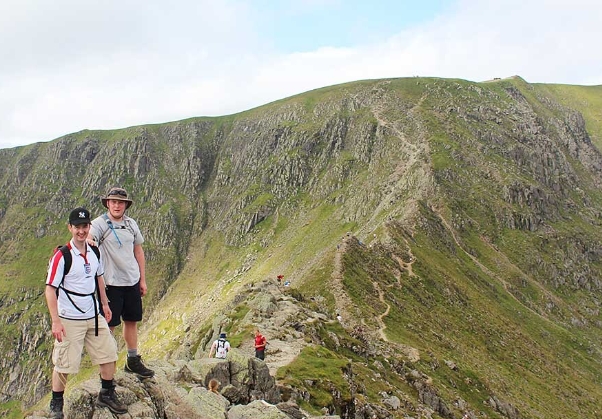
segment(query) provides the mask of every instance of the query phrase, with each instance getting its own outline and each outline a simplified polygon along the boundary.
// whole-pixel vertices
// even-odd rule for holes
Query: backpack
[[[72,257],[70,249],[71,249],[69,244],[65,245],[60,245],[56,247],[55,252],[59,251],[62,253],[64,260],[64,267],[63,276],[61,281],[61,285],[66,276],[69,272],[72,264]],[[88,245],[93,251],[100,261],[100,251],[97,246],[93,246],[88,244]]]
[[[227,353],[228,351],[226,345],[227,341],[223,339],[219,339],[217,340],[216,351],[216,358],[226,358]]]
[[[77,310],[83,313],[84,311],[79,308],[69,295],[86,296],[93,296],[95,313],[98,313],[97,300],[95,296],[98,292],[98,280],[95,274],[95,291],[91,294],[81,294],[67,289],[63,286],[65,277],[69,273],[72,263],[71,247],[69,243],[65,245],[57,246],[55,250],[55,254],[60,251],[62,254],[64,261],[64,266],[63,275],[60,283],[56,290],[57,298],[60,290],[63,290],[71,303]],[[88,244],[89,245],[100,262],[100,252],[99,248]],[[98,336],[98,314],[95,315],[95,336]]]

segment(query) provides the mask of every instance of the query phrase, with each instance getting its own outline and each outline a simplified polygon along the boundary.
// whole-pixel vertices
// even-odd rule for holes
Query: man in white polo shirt
[[[52,377],[52,396],[50,407],[52,418],[63,418],[63,398],[68,375],[78,372],[84,345],[93,364],[100,366],[101,387],[96,404],[101,407],[106,407],[115,414],[127,413],[127,408],[117,398],[114,381],[115,363],[118,358],[116,343],[107,323],[112,318],[104,283],[102,258],[86,243],[91,223],[89,210],[80,207],[73,210],[69,215],[68,228],[72,236],[69,243],[56,251],[49,263],[45,294],[52,324],[52,333],[55,340],[52,358],[54,366]],[[100,316],[100,305],[96,295],[98,290],[105,317]]]

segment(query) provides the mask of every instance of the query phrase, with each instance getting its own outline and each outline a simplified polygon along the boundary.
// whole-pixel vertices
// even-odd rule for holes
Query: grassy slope
[[[153,355],[162,356],[176,348],[184,336],[182,319],[193,317],[201,311],[205,313],[216,313],[226,305],[246,285],[282,274],[294,284],[302,280],[307,270],[313,267],[323,256],[324,252],[335,247],[338,239],[354,225],[340,221],[332,222],[341,215],[334,215],[337,209],[328,205],[317,207],[297,217],[273,216],[261,223],[253,233],[256,240],[246,247],[225,246],[218,233],[209,232],[200,237],[193,246],[189,255],[189,262],[170,290],[170,298],[160,302],[152,318],[163,319],[149,331],[145,339],[157,345],[149,348]],[[209,325],[213,320],[213,316],[199,317],[199,321]],[[174,344],[166,347],[163,343],[166,339]],[[261,246],[262,242],[268,242],[267,247]],[[249,265],[248,271],[242,268]]]
[[[600,365],[587,341],[586,334],[567,329],[528,309],[504,287],[505,276],[493,278],[473,263],[463,250],[453,246],[455,255],[435,250],[443,247],[435,237],[419,235],[416,239],[414,272],[418,276],[406,279],[402,290],[394,289],[392,298],[402,302],[403,309],[393,309],[387,321],[390,336],[434,354],[439,360],[450,359],[459,364],[459,374],[453,374],[444,368],[434,371],[451,395],[456,391],[447,384],[446,375],[452,374],[454,382],[461,382],[472,376],[475,389],[482,385],[486,390],[485,394],[472,392],[473,385],[466,386],[462,396],[474,395],[471,400],[475,406],[491,393],[514,404],[525,417],[556,418],[582,417],[596,408],[596,401],[602,393],[596,372]],[[500,265],[500,271],[512,271],[512,265]]]
[[[408,253],[406,246],[409,239],[413,261],[413,277],[404,270],[399,283],[395,278],[396,262],[391,259],[387,250],[353,246],[345,256],[345,285],[368,327],[377,328],[375,318],[390,308],[389,315],[384,317],[388,340],[418,348],[423,358],[413,367],[432,378],[439,393],[448,403],[459,397],[467,401],[471,407],[485,411],[491,418],[500,416],[484,402],[494,396],[515,406],[524,418],[582,418],[599,408],[598,401],[602,395],[599,354],[590,339],[596,330],[580,330],[564,327],[529,309],[504,287],[506,276],[491,277],[490,272],[475,264],[462,248],[458,247],[439,224],[438,217],[425,209],[426,230],[411,237],[401,228],[391,225],[389,231],[399,247],[398,254]],[[318,364],[312,351],[300,357],[298,372],[293,365],[279,372],[279,377],[286,382],[301,385],[304,379],[315,377],[310,368],[321,368],[325,357],[332,360],[328,368],[336,367],[344,359],[350,359],[358,382],[381,382],[383,391],[412,396],[414,391],[403,378],[392,372],[375,380],[374,371],[364,371],[359,367],[365,360],[349,352],[322,354]],[[324,296],[333,304],[326,276],[323,268],[314,271],[305,286],[307,296]],[[324,398],[326,385],[308,388],[317,401]],[[374,279],[386,290],[384,304],[379,299],[373,284]],[[351,339],[344,330],[332,330],[332,326],[325,326],[342,340]],[[514,265],[501,263],[499,272],[512,272]],[[458,370],[452,370],[444,366],[445,359],[458,364]],[[380,400],[376,394],[366,394],[374,403]],[[326,347],[333,351],[336,346],[326,338]],[[330,384],[341,378],[332,371]],[[341,376],[347,367],[339,366]]]
[[[582,329],[570,326],[568,319],[577,306],[571,296],[574,291],[567,287],[562,290],[547,289],[540,284],[547,279],[544,275],[534,278],[524,272],[533,272],[532,249],[536,249],[543,258],[554,259],[556,250],[551,248],[562,245],[563,237],[589,237],[590,244],[597,242],[595,230],[579,227],[588,225],[588,218],[579,218],[579,213],[572,215],[570,222],[552,224],[557,233],[549,238],[542,232],[527,232],[501,228],[490,209],[501,208],[506,204],[495,197],[484,170],[493,171],[491,166],[474,170],[459,163],[456,155],[440,158],[451,163],[452,172],[457,172],[453,182],[444,182],[451,214],[468,225],[455,233],[461,236],[462,250],[449,236],[449,232],[444,235],[440,223],[430,222],[437,227],[426,233],[422,247],[412,250],[430,249],[417,258],[416,270],[421,278],[431,278],[427,285],[428,295],[436,299],[433,319],[446,319],[446,324],[438,330],[445,338],[443,356],[460,353],[463,359],[472,361],[471,370],[476,373],[497,393],[511,395],[520,411],[532,417],[561,418],[586,416],[596,409],[601,392],[600,378],[596,372],[600,369],[599,352],[595,349],[600,343],[600,330],[592,326]],[[505,166],[499,177],[525,179],[526,174]],[[541,307],[548,298],[557,301],[556,312],[548,313]],[[487,269],[474,264],[468,253],[477,256]],[[599,192],[590,189],[593,200],[600,200]],[[467,316],[474,318],[470,325],[461,320]],[[556,241],[547,250],[541,243]],[[485,370],[489,376],[486,380],[481,376]],[[565,299],[555,300],[554,293]],[[440,253],[432,249],[446,249]],[[436,242],[447,236],[443,243]]]

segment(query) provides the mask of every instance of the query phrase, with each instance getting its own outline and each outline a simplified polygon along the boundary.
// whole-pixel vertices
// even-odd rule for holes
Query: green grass
[[[24,417],[23,414],[24,413],[21,409],[21,402],[14,400],[4,403],[0,403],[0,416],[6,419],[20,419]]]
[[[245,303],[235,307],[229,317],[231,322],[226,330],[228,334],[228,339],[232,347],[240,347],[243,341],[248,340],[249,336],[251,336],[254,331],[253,325],[243,324],[242,321],[249,312],[251,308]]]
[[[387,286],[386,301],[390,307],[389,315],[384,318],[388,339],[418,348],[425,358],[419,364],[421,370],[433,377],[441,395],[446,400],[452,399],[460,387],[472,405],[479,405],[491,395],[510,399],[526,417],[578,417],[594,407],[593,400],[573,384],[576,379],[593,394],[599,394],[598,361],[594,355],[597,339],[591,342],[586,333],[576,339],[582,333],[564,328],[528,308],[539,304],[542,298],[540,286],[534,287],[530,279],[524,286],[513,271],[514,265],[495,265],[501,262],[487,245],[479,244],[478,236],[462,235],[463,243],[479,254],[481,262],[492,266],[498,277],[490,277],[452,242],[444,237],[450,234],[432,217],[426,234],[413,235],[412,253],[416,259],[413,265],[414,278],[402,273],[400,287],[388,278],[394,266],[383,256],[368,254],[376,251],[353,246],[345,258],[345,284],[348,292],[362,312],[362,319],[372,319],[385,309],[370,285],[374,278],[380,279],[382,287]],[[442,365],[445,359],[463,360],[458,373]],[[390,235],[398,240],[399,250],[405,246],[404,233],[391,230]],[[578,403],[558,406],[555,401],[568,395]],[[506,281],[513,286],[506,291],[501,281]],[[516,231],[516,240],[527,235]],[[432,369],[435,359],[439,367]]]
[[[341,395],[342,399],[346,400],[350,399],[350,391],[348,383],[343,376],[345,368],[349,367],[348,361],[334,353],[322,347],[312,346],[308,346],[302,350],[301,354],[290,364],[279,369],[276,378],[285,385],[289,385],[299,388],[305,388],[309,393],[311,397],[309,403],[315,406],[334,406],[334,400],[331,392],[332,388],[336,388]]]

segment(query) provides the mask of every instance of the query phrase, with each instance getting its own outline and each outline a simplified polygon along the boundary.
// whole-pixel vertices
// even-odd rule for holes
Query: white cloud
[[[286,54],[274,50],[272,40],[261,38],[264,32],[256,19],[262,11],[252,9],[252,1],[204,1],[166,3],[158,1],[105,1],[95,5],[88,2],[60,0],[53,2],[24,0],[0,3],[0,37],[8,42],[0,43],[0,147],[43,141],[86,128],[110,129],[145,123],[156,123],[202,115],[214,116],[237,112],[310,89],[361,79],[390,77],[431,76],[461,78],[478,81],[518,74],[530,82],[589,84],[602,84],[602,72],[597,43],[602,37],[602,8],[598,2],[579,0],[568,5],[558,1],[501,2],[462,0],[428,22],[399,30],[394,36],[373,43],[344,48],[329,47]],[[319,4],[313,1],[304,6],[312,8]],[[333,19],[333,31],[340,30]],[[303,28],[309,34],[312,27]]]

